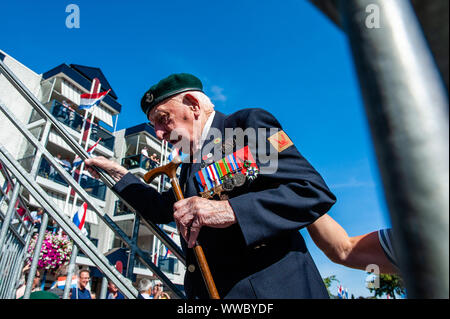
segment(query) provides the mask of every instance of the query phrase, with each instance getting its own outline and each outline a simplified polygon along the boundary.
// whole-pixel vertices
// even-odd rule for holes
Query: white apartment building
[[[88,145],[92,146],[96,141],[100,141],[94,152],[94,156],[100,155],[120,163],[138,177],[142,177],[155,163],[143,155],[143,149],[146,149],[149,156],[155,154],[160,163],[165,163],[171,150],[170,146],[157,140],[153,129],[147,122],[116,132],[117,120],[122,108],[116,94],[99,68],[72,64],[68,65],[64,63],[42,74],[37,74],[6,53],[0,50],[0,59],[41,102],[75,139],[81,141],[84,114],[84,110],[79,110],[80,94],[89,92],[93,78],[99,78],[101,85],[101,91],[112,90],[103,100],[100,105],[95,107],[92,127]],[[182,289],[185,268],[171,253],[167,254],[167,250],[147,227],[134,225],[135,215],[127,210],[110,189],[99,180],[94,179],[87,174],[83,174],[80,184],[100,208],[131,238],[135,238],[139,248],[146,252],[172,282]],[[72,204],[73,197],[68,196],[69,185],[43,158],[40,162],[36,181],[65,214],[71,216],[76,208],[82,204],[80,199],[74,208]],[[37,138],[42,134],[45,122],[1,74],[0,77],[0,102],[14,111],[14,115],[30,129]],[[0,111],[0,142],[26,169],[30,169],[34,159],[35,150]],[[108,256],[114,256],[119,251],[129,259],[128,250],[107,226],[88,208],[86,223],[89,239],[96,244],[100,251]],[[71,164],[76,155],[55,131],[50,131],[45,148],[56,157]],[[152,272],[141,265],[137,259],[130,279],[135,282],[144,277],[153,280],[157,279]],[[159,225],[176,243],[180,243],[175,224]],[[170,188],[169,182],[156,178],[150,185],[159,191]],[[81,266],[93,266],[92,262],[80,252],[76,263]],[[35,208],[39,205],[29,195],[29,206]],[[93,287],[97,286],[98,281],[94,277]]]

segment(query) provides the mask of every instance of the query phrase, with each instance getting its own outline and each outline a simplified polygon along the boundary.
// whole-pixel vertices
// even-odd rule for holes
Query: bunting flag
[[[163,259],[167,259],[168,255],[172,254],[172,253],[166,246],[166,251],[165,255]],[[171,236],[171,237],[173,241],[173,237],[174,233],[172,231]]]
[[[62,290],[64,290],[67,276],[60,276],[62,277],[58,277],[56,281],[54,282],[50,288],[51,289],[58,288]],[[73,275],[71,283],[71,288],[76,288],[77,286],[77,276],[75,275]]]
[[[82,109],[88,110],[89,109],[95,105],[99,105],[100,103],[103,99],[110,91],[109,89],[108,91],[96,93],[85,93],[80,95],[80,104],[79,108]]]
[[[77,154],[74,160],[73,159],[72,167],[73,167],[71,172],[72,174],[75,170],[83,161]],[[88,155],[91,157],[93,152],[98,145],[101,139],[100,137],[98,140],[98,141],[87,150]]]
[[[87,210],[88,204],[85,202],[84,202],[74,215],[72,221],[73,219],[74,224],[81,230],[83,231],[85,223],[86,216],[87,214]]]

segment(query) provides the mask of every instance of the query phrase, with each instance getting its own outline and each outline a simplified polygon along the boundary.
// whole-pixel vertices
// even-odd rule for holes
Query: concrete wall
[[[31,106],[26,101],[7,80],[2,73],[0,76],[0,102],[4,104],[22,123],[27,124],[30,118],[32,110]],[[26,148],[25,145],[27,143],[20,133],[6,117],[3,112],[0,111],[0,121],[1,125],[0,134],[0,144],[4,146],[16,159],[22,158]],[[41,92],[40,85],[42,76],[37,74],[1,50],[0,51],[0,56],[4,56],[3,62],[32,93],[39,99]]]

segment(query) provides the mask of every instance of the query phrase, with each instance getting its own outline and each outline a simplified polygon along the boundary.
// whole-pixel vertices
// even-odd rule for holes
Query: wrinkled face
[[[165,140],[173,145],[180,145],[192,147],[192,144],[195,143],[198,138],[198,134],[196,124],[199,114],[199,110],[194,107],[187,105],[178,99],[171,99],[160,104],[151,110],[148,117],[151,123],[153,124],[157,138],[161,140]]]

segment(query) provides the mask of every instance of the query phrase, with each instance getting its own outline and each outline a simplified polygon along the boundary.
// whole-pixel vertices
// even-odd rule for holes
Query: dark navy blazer
[[[278,154],[278,167],[275,173],[267,174],[259,174],[253,181],[247,180],[245,184],[229,193],[229,202],[237,218],[237,223],[224,229],[202,227],[198,239],[203,248],[216,285],[221,298],[329,298],[321,277],[298,230],[307,226],[329,210],[336,200],[319,174],[298,151],[294,144],[278,153],[268,139],[264,138],[256,142],[260,145],[251,145],[252,154],[261,169],[266,164],[261,161],[255,146],[265,146],[268,154],[269,150]],[[173,205],[175,198],[171,190],[159,194],[130,173],[122,178],[113,188],[146,218],[157,224],[173,222]],[[269,138],[269,129],[283,130],[277,120],[269,113],[261,109],[245,109],[228,116],[216,111],[212,126],[224,134],[225,128],[265,128]],[[183,249],[186,254],[187,265],[195,265],[194,272],[186,271],[185,280],[185,290],[188,298],[209,298],[192,250],[187,248],[186,242],[181,239]],[[198,196],[200,190],[194,175],[201,169],[201,162],[192,164],[183,163],[179,181],[186,197]],[[211,146],[216,136],[209,136],[202,147]]]

